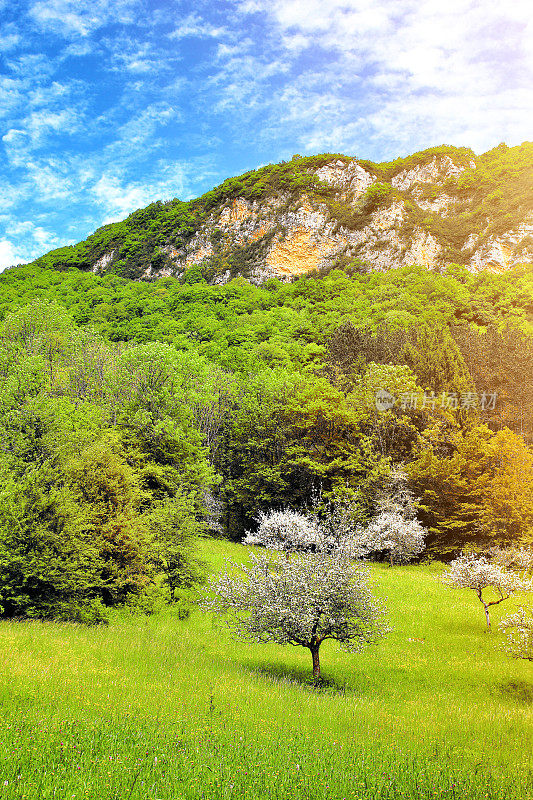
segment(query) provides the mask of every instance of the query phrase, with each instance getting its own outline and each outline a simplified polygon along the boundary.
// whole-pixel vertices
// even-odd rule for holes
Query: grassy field
[[[385,641],[355,656],[325,644],[321,652],[326,688],[316,690],[310,685],[311,657],[303,648],[235,643],[220,622],[197,612],[181,622],[170,610],[150,618],[117,614],[108,627],[90,628],[67,624],[1,623],[0,800],[55,798],[131,799],[230,798],[330,798],[334,799],[445,798],[523,800],[533,797],[533,664],[512,660],[500,651],[501,635],[485,631],[482,607],[472,592],[446,589],[438,583],[439,565],[391,568],[375,564],[372,569],[375,592],[386,598],[394,630]],[[201,550],[212,571],[219,571],[225,555],[244,560],[247,551],[238,545],[203,541]],[[504,603],[494,611],[494,623],[507,611]]]

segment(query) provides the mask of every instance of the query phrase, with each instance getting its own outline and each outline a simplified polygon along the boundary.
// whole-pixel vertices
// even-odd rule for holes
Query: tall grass
[[[485,632],[482,608],[473,593],[449,590],[438,584],[439,566],[390,568],[374,566],[375,591],[387,599],[394,630],[384,642],[358,655],[346,654],[331,643],[321,649],[326,686],[319,691],[310,686],[311,658],[302,648],[244,644],[232,640],[223,622],[196,612],[182,622],[170,610],[151,618],[117,614],[108,627],[91,628],[38,622],[0,624],[0,798],[93,798],[99,800],[219,798],[365,798],[441,798],[521,800],[533,797],[532,740],[533,666],[510,658],[499,651],[500,634]],[[218,542],[204,542],[204,558],[216,572],[225,554],[243,560],[247,552],[241,547]],[[495,624],[505,609],[495,610]]]

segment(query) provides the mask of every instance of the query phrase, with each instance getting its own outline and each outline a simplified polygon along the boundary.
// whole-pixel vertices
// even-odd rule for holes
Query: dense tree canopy
[[[141,603],[148,609],[158,596],[179,599],[179,589],[188,587],[199,574],[188,544],[202,524],[201,491],[214,477],[193,412],[210,401],[208,381],[204,386],[206,394],[188,389],[193,363],[180,366],[180,355],[168,345],[135,346],[119,349],[90,331],[80,331],[59,306],[37,302],[7,318],[0,332],[0,361],[3,379],[0,395],[0,605],[5,616],[35,616],[98,621],[105,618],[104,606]]]
[[[179,599],[199,575],[189,544],[204,527],[238,540],[256,525],[257,515],[273,508],[306,509],[318,494],[324,503],[348,502],[355,522],[364,525],[378,513],[391,473],[400,466],[407,476],[417,518],[428,530],[429,553],[452,558],[468,543],[486,546],[528,543],[533,533],[533,457],[528,446],[533,434],[529,379],[533,371],[531,340],[533,273],[524,268],[505,275],[473,275],[458,267],[439,275],[419,268],[350,276],[343,272],[256,287],[241,279],[219,286],[166,279],[147,284],[116,277],[22,266],[0,276],[0,563],[4,616],[105,616],[105,606],[126,603],[148,607],[162,598]],[[50,581],[44,580],[43,564],[54,564]]]

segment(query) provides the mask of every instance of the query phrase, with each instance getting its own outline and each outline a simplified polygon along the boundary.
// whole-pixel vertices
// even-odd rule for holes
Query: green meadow
[[[317,689],[311,685],[311,654],[302,648],[247,644],[233,640],[223,621],[196,611],[183,621],[169,609],[151,617],[115,612],[108,626],[86,627],[68,623],[1,622],[0,799],[91,798],[95,800],[265,798],[339,799],[446,798],[520,800],[533,797],[533,663],[511,659],[499,650],[498,619],[516,606],[510,602],[494,609],[494,633],[485,631],[482,608],[473,592],[447,589],[438,582],[442,564],[398,567],[372,566],[374,592],[387,599],[393,630],[382,643],[354,656],[327,642],[321,650],[325,686]],[[202,555],[212,572],[220,571],[226,556],[243,562],[248,550],[226,542],[202,540]]]

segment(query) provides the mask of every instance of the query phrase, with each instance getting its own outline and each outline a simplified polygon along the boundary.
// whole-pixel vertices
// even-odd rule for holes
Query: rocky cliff
[[[296,156],[290,162],[269,166],[230,180],[193,202],[156,203],[133,214],[122,223],[106,226],[78,245],[52,252],[37,261],[58,268],[79,267],[97,272],[112,271],[128,277],[147,280],[174,275],[190,281],[203,280],[221,284],[238,275],[258,283],[273,277],[284,280],[307,273],[325,271],[337,266],[352,270],[382,270],[415,264],[436,270],[450,263],[465,264],[470,270],[502,272],[520,263],[533,263],[533,143],[514,148],[501,146],[479,157],[466,148],[439,147],[382,165],[342,155]]]

